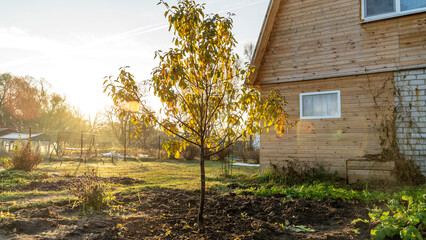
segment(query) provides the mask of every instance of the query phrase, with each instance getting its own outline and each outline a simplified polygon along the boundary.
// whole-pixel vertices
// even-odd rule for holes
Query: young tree
[[[264,96],[254,87],[242,81],[248,78],[252,71],[248,65],[241,67],[237,62],[239,58],[233,51],[236,41],[231,31],[233,23],[230,14],[225,18],[216,14],[204,15],[204,5],[198,4],[192,0],[180,0],[176,6],[169,6],[166,2],[160,1],[167,8],[165,15],[170,22],[169,30],[173,30],[174,34],[173,42],[175,47],[166,52],[157,51],[155,55],[160,61],[158,67],[153,69],[153,78],[147,82],[154,94],[160,98],[163,105],[158,116],[146,107],[146,103],[142,100],[133,77],[125,68],[121,68],[117,79],[107,78],[104,83],[104,89],[112,98],[116,106],[122,106],[126,102],[130,107],[135,102],[139,104],[132,112],[132,121],[135,125],[141,122],[159,125],[163,131],[179,138],[166,142],[165,147],[167,152],[179,156],[179,152],[185,149],[188,145],[192,144],[200,148],[201,193],[198,220],[203,225],[203,216],[205,201],[205,174],[204,159],[227,148],[240,138],[256,133],[260,133],[263,129],[275,126],[276,133],[283,134],[286,127],[292,126],[287,120],[288,116],[284,108],[286,103],[283,97],[276,91],[272,91]]]

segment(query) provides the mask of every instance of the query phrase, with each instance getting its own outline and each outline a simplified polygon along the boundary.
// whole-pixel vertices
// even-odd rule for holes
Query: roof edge
[[[256,45],[253,57],[251,61],[251,65],[254,66],[254,73],[250,76],[249,81],[250,84],[254,84],[256,82],[258,70],[262,61],[267,45],[267,41],[268,41],[273,28],[274,23],[276,18],[281,0],[270,0],[265,16],[264,20]]]

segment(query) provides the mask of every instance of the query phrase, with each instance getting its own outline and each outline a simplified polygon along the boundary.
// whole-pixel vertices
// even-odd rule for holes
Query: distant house
[[[39,152],[43,155],[47,155],[50,151],[51,145],[50,147],[51,142],[44,133],[38,133],[29,135],[25,133],[19,133],[9,129],[5,130],[0,129],[0,155],[13,153],[12,152],[15,144],[21,141],[26,142],[31,138],[32,145],[35,151]]]
[[[0,128],[0,136],[6,135],[7,134],[13,132],[13,130],[8,128]]]
[[[287,109],[292,119],[298,121],[297,126],[282,137],[275,135],[273,131],[261,134],[260,161],[263,169],[271,165],[284,166],[291,160],[306,166],[323,166],[328,170],[353,179],[389,176],[393,167],[393,163],[384,163],[379,166],[363,160],[368,156],[381,153],[394,139],[399,145],[399,149],[419,166],[422,172],[426,174],[426,30],[426,0],[386,0],[380,1],[362,0],[271,0],[256,48],[252,63],[256,69],[251,79],[252,84],[260,86],[264,95],[272,89],[279,89],[284,95],[288,103]]]

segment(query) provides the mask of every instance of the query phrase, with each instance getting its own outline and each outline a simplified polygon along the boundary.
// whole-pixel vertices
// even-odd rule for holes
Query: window
[[[382,19],[405,15],[422,12],[426,12],[426,0],[362,0],[362,17],[364,22],[372,21]]]
[[[300,93],[300,119],[309,119],[332,118],[340,118],[341,114],[340,107],[340,90],[330,91],[307,93]]]

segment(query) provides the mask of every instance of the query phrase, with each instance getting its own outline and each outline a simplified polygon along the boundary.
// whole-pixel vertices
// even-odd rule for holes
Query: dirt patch
[[[274,197],[240,196],[233,194],[219,195],[211,194],[207,196],[207,202],[205,214],[205,228],[199,229],[196,218],[198,210],[199,193],[195,191],[187,191],[172,189],[148,189],[137,194],[126,196],[117,195],[117,202],[122,202],[120,216],[112,217],[107,214],[84,215],[70,204],[59,206],[53,205],[47,208],[35,208],[19,210],[15,214],[17,219],[4,222],[0,224],[0,238],[11,239],[160,239],[298,239],[368,239],[371,227],[367,224],[352,226],[351,221],[358,218],[368,219],[368,212],[365,204],[344,202],[337,200],[318,201],[298,200],[286,200]],[[311,233],[307,232],[295,232],[294,226],[304,226],[316,231]],[[360,230],[361,234],[355,234],[354,229]]]
[[[39,181],[34,181],[27,185],[16,188],[15,191],[31,191],[35,190],[42,191],[58,191],[67,190],[71,188],[73,184],[77,181],[81,181],[83,176],[72,177],[74,176],[61,177],[55,176]],[[108,183],[127,185],[137,184],[140,183],[144,183],[144,181],[139,179],[135,179],[127,177],[112,177],[108,178],[98,177],[98,180]]]
[[[197,192],[184,192],[176,190],[162,190],[150,195],[145,193],[141,200],[142,204],[136,206],[138,211],[144,212],[147,216],[128,219],[121,224],[129,230],[122,233],[123,239],[140,239],[140,235],[147,239],[196,239],[314,239],[361,239],[369,238],[369,229],[363,233],[363,238],[353,232],[355,228],[351,225],[351,221],[358,218],[367,219],[368,215],[365,204],[353,203],[346,203],[338,200],[318,201],[297,200],[293,201],[276,198],[269,198],[252,196],[220,195],[209,195],[205,215],[205,228],[199,232],[196,222],[198,196]],[[314,233],[300,232],[289,230],[292,226],[302,225],[314,230]],[[132,202],[136,201],[130,196],[122,200]]]
[[[138,179],[136,179],[128,177],[112,177],[108,178],[100,178],[101,181],[117,184],[128,185],[144,183],[145,181]]]
[[[105,236],[104,232],[108,229],[113,227],[117,221],[107,215],[103,214],[82,215],[79,211],[68,204],[64,206],[52,206],[47,208],[37,209],[24,209],[15,213],[17,220],[7,220],[0,224],[0,239],[24,239],[28,240],[37,239],[68,239],[72,240],[89,239],[95,239],[102,235]]]

